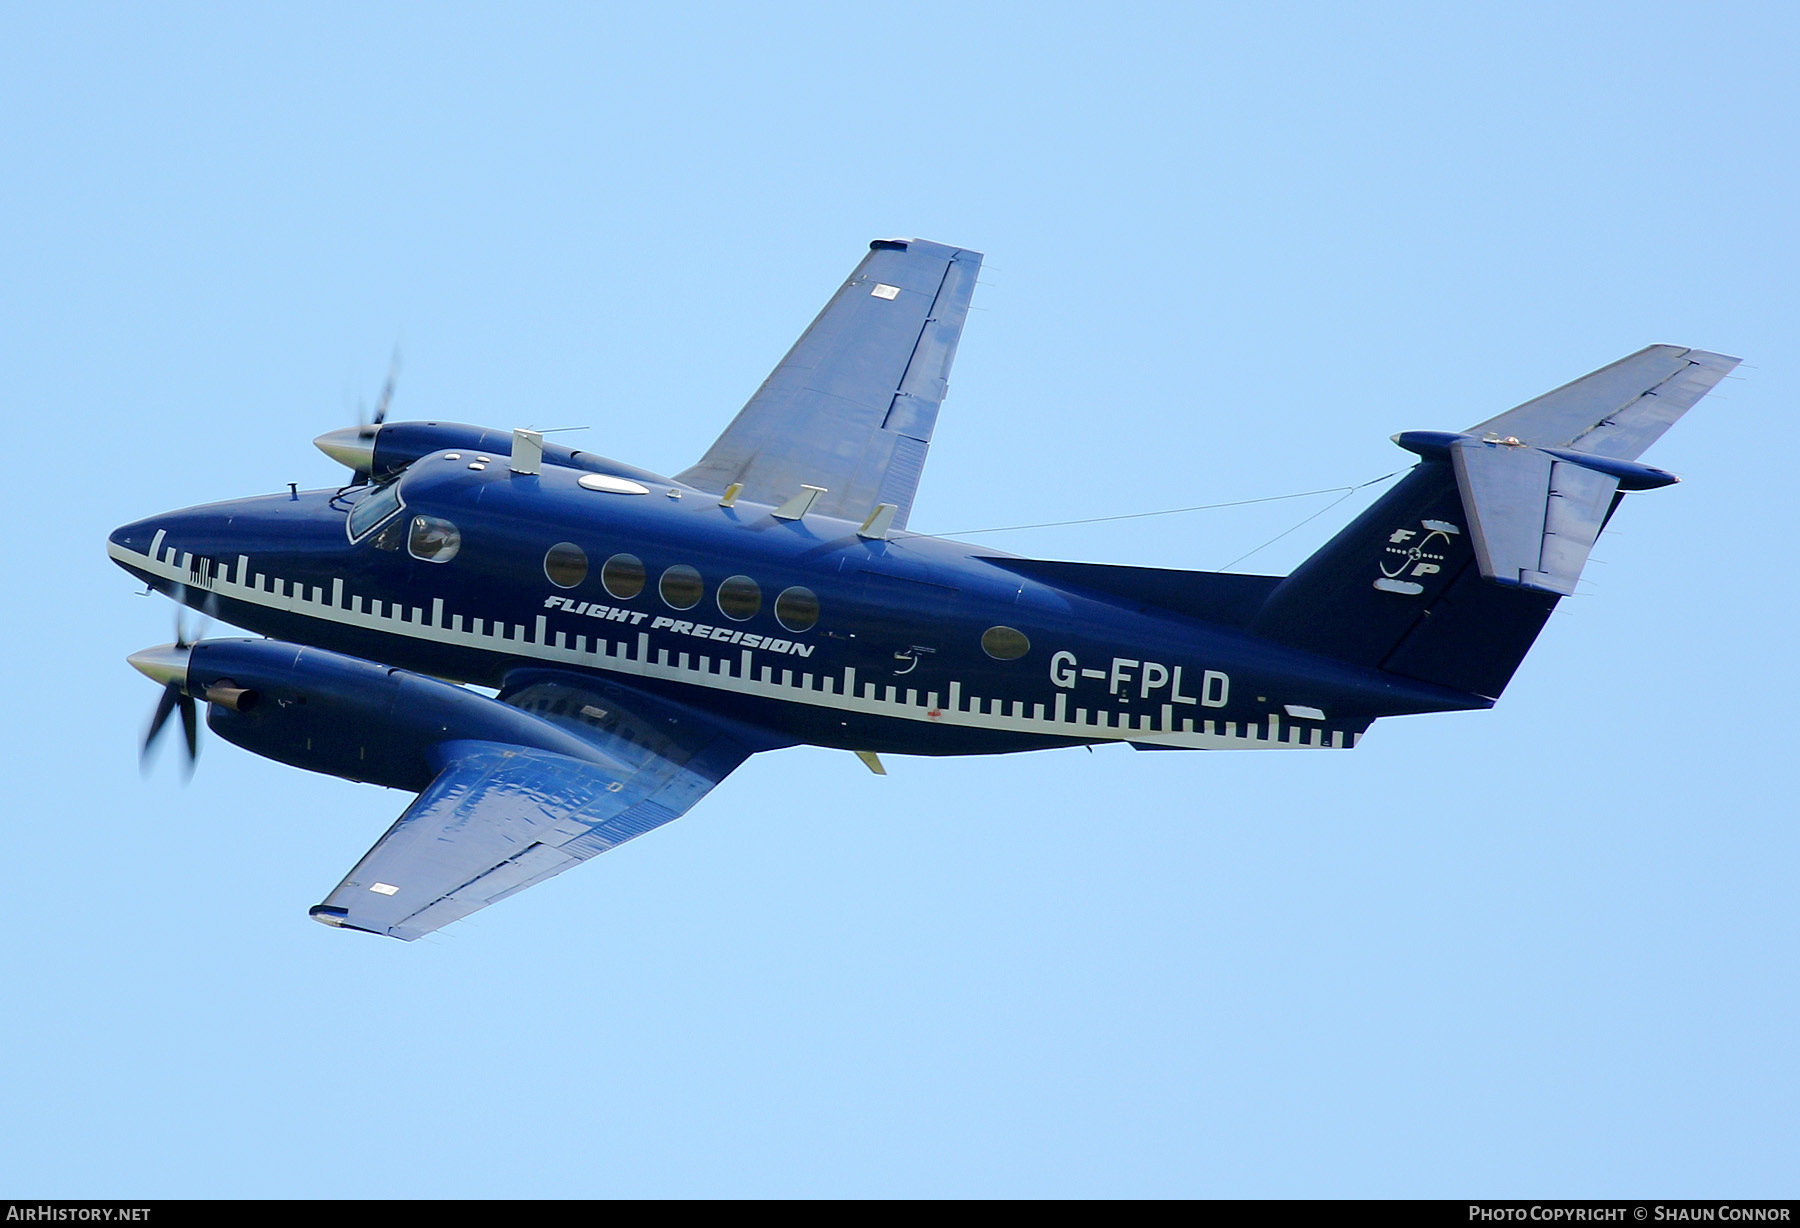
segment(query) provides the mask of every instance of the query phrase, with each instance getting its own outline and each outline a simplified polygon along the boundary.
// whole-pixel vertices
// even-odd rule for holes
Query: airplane
[[[284,764],[418,795],[310,916],[330,926],[413,940],[680,817],[752,754],[804,743],[853,751],[879,773],[882,754],[969,755],[1124,742],[1141,749],[1350,749],[1379,717],[1491,708],[1561,598],[1573,593],[1594,542],[1625,496],[1679,480],[1636,459],[1740,361],[1703,350],[1656,344],[1461,432],[1411,430],[1392,439],[1419,459],[1406,475],[1288,576],[1213,573],[1028,558],[905,530],[983,255],[920,239],[878,240],[765,382],[697,463],[671,477],[544,440],[541,431],[386,419],[387,394],[372,423],[322,434],[316,446],[352,471],[346,486],[249,498],[155,515],[112,532],[109,556],[151,588],[259,637],[186,640],[131,654],[130,663],[164,688],[144,748],[179,711],[192,764],[199,702],[220,738]]]

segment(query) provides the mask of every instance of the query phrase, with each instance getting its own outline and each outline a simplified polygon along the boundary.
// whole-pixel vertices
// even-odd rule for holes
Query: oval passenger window
[[[1019,659],[1030,651],[1030,642],[1024,634],[1013,628],[1005,626],[995,626],[988,629],[981,638],[982,649],[992,658],[1005,661]]]
[[[665,571],[660,580],[659,588],[663,601],[676,610],[689,610],[699,603],[703,595],[703,581],[697,570],[687,565],[675,565]]]
[[[647,578],[647,572],[641,559],[629,553],[619,553],[608,558],[602,567],[601,578],[603,586],[610,595],[621,600],[627,600],[640,594],[645,586]]]
[[[588,570],[588,562],[584,551],[572,542],[560,542],[549,549],[544,560],[544,572],[551,582],[563,588],[571,588],[580,584],[586,577]]]
[[[721,611],[733,620],[742,621],[753,617],[760,609],[761,598],[760,589],[754,580],[741,574],[726,579],[719,587],[716,600]]]
[[[816,594],[810,589],[795,585],[783,591],[776,599],[774,610],[777,619],[784,628],[793,632],[802,632],[811,629],[817,621],[820,613],[820,605]]]

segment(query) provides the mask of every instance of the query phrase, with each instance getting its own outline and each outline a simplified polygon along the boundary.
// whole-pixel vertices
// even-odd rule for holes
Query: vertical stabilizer
[[[1423,457],[1419,466],[1275,588],[1249,628],[1263,637],[1331,657],[1492,698],[1498,698],[1561,596],[1572,594],[1594,543],[1625,492],[1673,484],[1676,476],[1637,462],[1637,456],[1732,369],[1738,359],[1683,347],[1653,346],[1461,433],[1417,431],[1394,436],[1396,443]]]
[[[1452,465],[1430,460],[1421,464],[1275,588],[1250,629],[1263,637],[1345,661],[1492,698],[1499,696],[1557,602],[1556,594],[1496,585],[1482,578]]]

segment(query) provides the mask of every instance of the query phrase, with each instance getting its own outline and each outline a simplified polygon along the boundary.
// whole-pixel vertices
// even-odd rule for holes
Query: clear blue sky
[[[7,1195],[1792,1195],[1800,1147],[1794,725],[1797,23],[1790,5],[1237,6],[478,6],[18,4],[0,13],[0,400],[15,447],[4,615],[12,698],[6,729],[0,1193]],[[895,761],[879,780],[847,754],[805,748],[757,758],[679,823],[412,946],[327,930],[305,918],[407,799],[277,766],[210,739],[189,788],[167,758],[140,780],[134,746],[157,694],[122,658],[169,637],[170,611],[105,560],[106,530],[157,510],[340,477],[309,441],[373,399],[400,340],[399,416],[591,427],[578,445],[664,471],[697,458],[877,235],[917,234],[989,254],[912,524],[923,532],[1092,516],[1357,483],[1402,466],[1393,431],[1461,428],[1652,342],[1704,346],[1748,362],[1647,455],[1688,482],[1631,499],[1495,712],[1383,722],[1353,754],[1091,754]],[[1216,569],[1321,506],[1312,502],[991,538],[1018,553]],[[1285,572],[1355,509],[1350,501],[1242,565]]]

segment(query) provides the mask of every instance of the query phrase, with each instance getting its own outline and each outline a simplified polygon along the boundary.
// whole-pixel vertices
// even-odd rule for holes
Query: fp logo
[[[1420,522],[1421,529],[1396,528],[1389,536],[1384,555],[1378,562],[1382,575],[1373,582],[1376,589],[1406,595],[1419,595],[1425,590],[1421,580],[1440,572],[1453,536],[1461,533],[1457,526],[1443,521],[1426,519]]]

